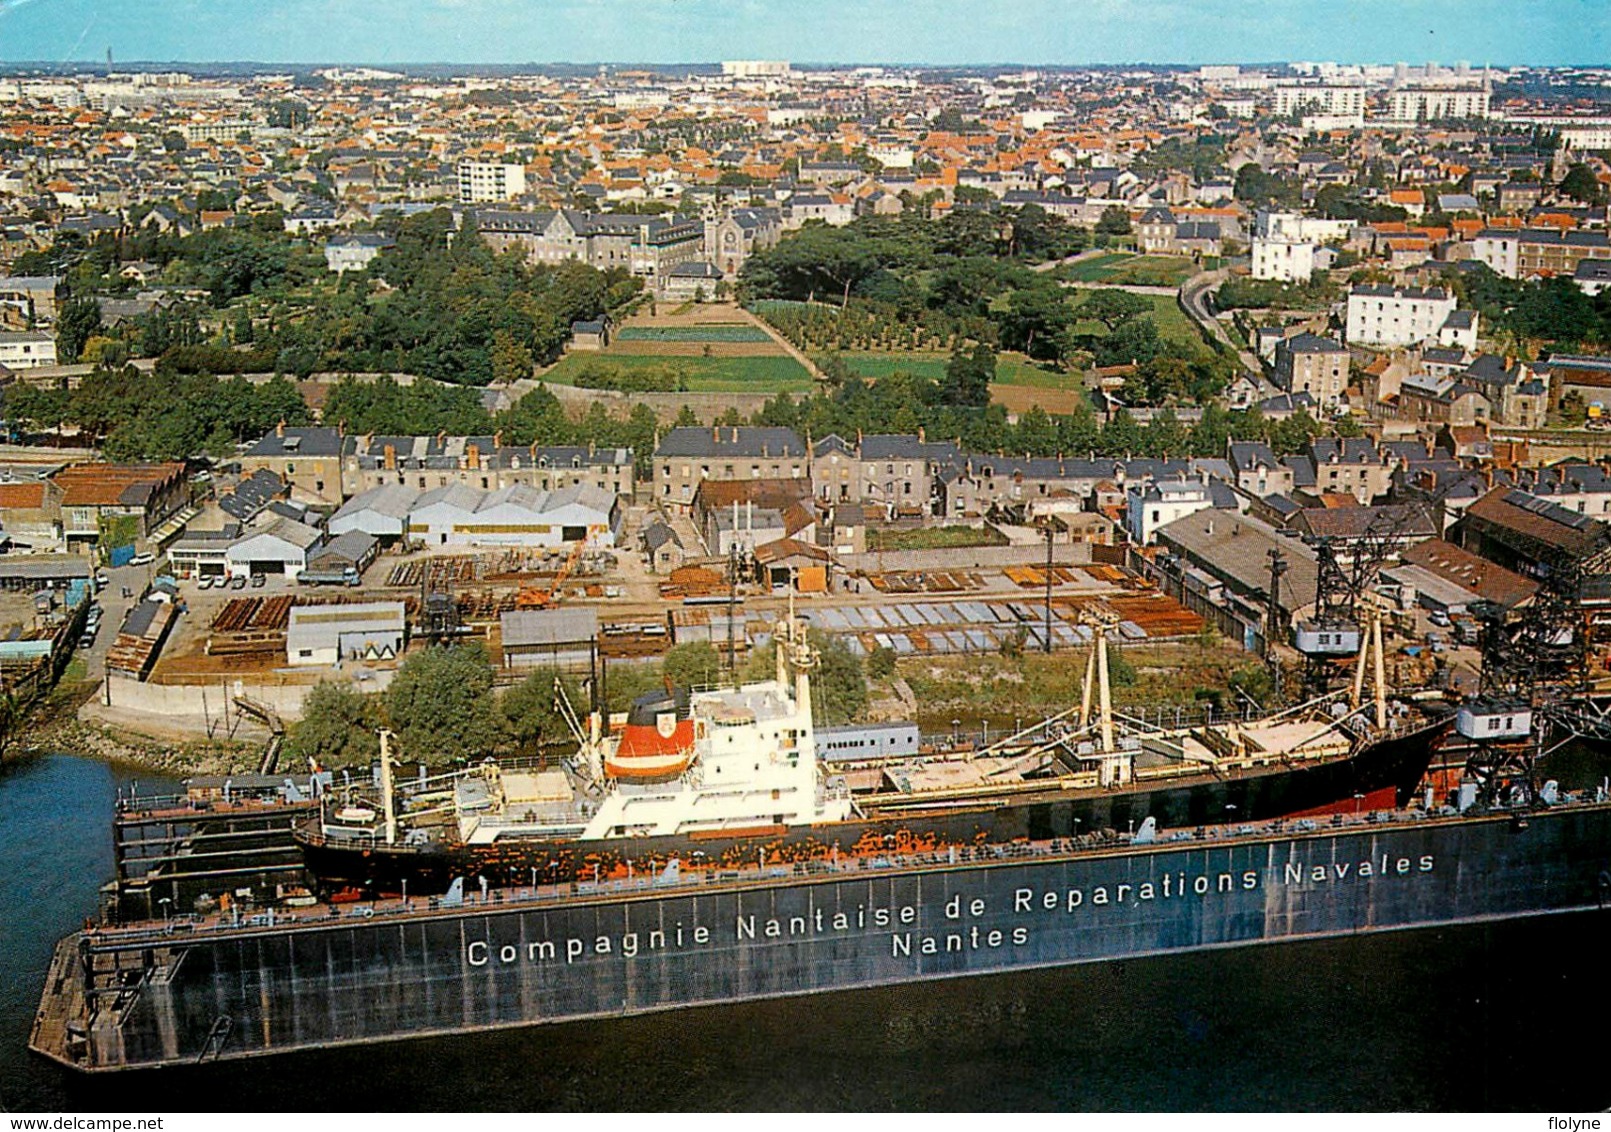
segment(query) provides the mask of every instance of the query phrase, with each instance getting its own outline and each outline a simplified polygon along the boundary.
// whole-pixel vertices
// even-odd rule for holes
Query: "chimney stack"
[[[383,452],[385,470],[395,470],[396,466],[396,450],[394,445],[390,444],[385,444]]]
[[[286,425],[283,416],[278,422],[276,426],[276,433],[277,437],[282,438],[285,436]]]
[[[472,470],[479,470],[480,466],[480,452],[479,445],[472,443],[467,446],[466,458],[468,468]]]

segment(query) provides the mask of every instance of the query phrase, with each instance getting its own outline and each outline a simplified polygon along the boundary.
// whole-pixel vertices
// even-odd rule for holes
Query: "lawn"
[[[709,323],[689,326],[625,326],[615,334],[615,341],[719,343],[763,343],[772,341],[765,332],[750,324]]]
[[[872,551],[891,551],[953,549],[1002,546],[1009,541],[999,531],[990,527],[946,526],[927,528],[901,529],[872,528],[867,531],[867,550]]]
[[[1176,287],[1202,269],[1184,257],[1136,255],[1125,253],[1109,253],[1058,269],[1059,277],[1078,282]]]
[[[654,370],[677,373],[684,376],[688,390],[695,392],[752,392],[756,393],[797,392],[809,390],[814,383],[805,369],[790,356],[721,357],[640,355],[608,353],[573,353],[563,358],[540,377],[543,381],[558,384],[574,384],[573,374],[584,367],[614,367],[621,370]]]
[[[1058,277],[1077,282],[1096,282],[1106,280],[1111,269],[1120,264],[1136,257],[1128,253],[1105,253],[1082,260],[1077,263],[1060,267],[1054,270]]]
[[[903,372],[936,380],[943,379],[949,355],[941,353],[848,352],[840,355],[851,370],[864,377],[872,379],[881,378],[897,372]],[[1004,352],[997,356],[996,385],[1009,385],[1061,387],[1070,380],[1069,375],[1045,371],[1020,353]]]

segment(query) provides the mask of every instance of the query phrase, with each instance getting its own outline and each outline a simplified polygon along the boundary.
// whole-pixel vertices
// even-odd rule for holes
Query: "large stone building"
[[[1279,389],[1292,393],[1309,393],[1320,406],[1331,408],[1341,401],[1348,386],[1350,357],[1346,348],[1338,342],[1312,334],[1304,333],[1278,342],[1275,352],[1275,382]]]
[[[1378,347],[1407,346],[1438,340],[1440,332],[1456,309],[1456,297],[1441,288],[1405,288],[1382,285],[1357,285],[1350,290],[1347,304],[1346,339],[1349,344]]]
[[[833,434],[813,446],[811,475],[817,499],[823,503],[846,502],[880,506],[889,518],[900,514],[925,516],[933,511],[938,479],[943,470],[954,466],[960,461],[960,449],[951,441],[929,442],[921,430],[916,434],[858,436],[853,444]]]
[[[602,270],[621,267],[646,280],[650,289],[657,289],[675,266],[702,258],[706,250],[706,226],[703,220],[681,217],[589,213],[571,209],[524,212],[477,210],[476,219],[480,235],[495,251],[518,248],[532,264],[552,264],[575,260]]]
[[[1553,228],[1521,229],[1491,228],[1480,231],[1472,243],[1472,256],[1503,277],[1515,279],[1539,276],[1573,276],[1580,263],[1590,259],[1611,260],[1611,239],[1604,230],[1560,230]]]
[[[653,457],[653,500],[665,504],[690,508],[699,486],[704,480],[765,479],[809,479],[811,472],[810,455],[800,437],[792,429],[771,427],[713,426],[673,428],[662,437]]]
[[[346,498],[384,484],[408,485],[422,491],[458,483],[488,491],[521,484],[544,491],[586,484],[631,500],[636,490],[632,449],[573,446],[548,447],[504,445],[501,433],[490,436],[386,436],[363,434],[346,436],[342,448],[342,490]]]
[[[458,484],[488,491],[520,485],[546,491],[585,484],[630,500],[636,489],[633,452],[629,449],[572,446],[550,447],[504,445],[500,433],[489,436],[390,436],[344,433],[340,426],[281,426],[254,444],[241,459],[245,476],[266,469],[292,487],[295,495],[307,502],[339,505],[348,498],[384,485],[401,485],[423,491]]]

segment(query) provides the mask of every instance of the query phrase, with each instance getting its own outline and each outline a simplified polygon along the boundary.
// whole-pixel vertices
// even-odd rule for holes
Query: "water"
[[[25,1052],[26,1036],[53,943],[95,909],[99,884],[111,873],[109,813],[115,790],[132,775],[94,761],[54,755],[7,768],[0,776],[0,1047],[0,1099],[9,1110],[128,1110],[144,1103],[168,1110],[530,1110],[553,1109],[738,1110],[1599,1110],[1611,1103],[1601,1028],[1611,914],[1593,914],[1144,960],[335,1051],[100,1079],[79,1078]],[[1604,774],[1604,762],[1576,753],[1573,777]]]

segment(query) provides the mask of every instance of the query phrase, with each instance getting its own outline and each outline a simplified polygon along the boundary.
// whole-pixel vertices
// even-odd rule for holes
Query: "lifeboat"
[[[694,751],[694,731],[687,692],[656,692],[638,697],[633,703],[615,748],[604,755],[605,771],[615,778],[641,781],[669,779],[683,773],[692,762]]]

